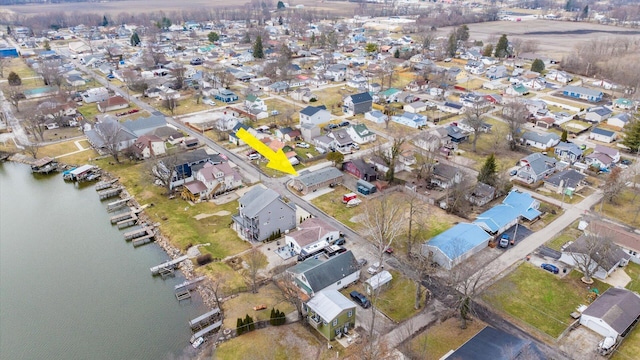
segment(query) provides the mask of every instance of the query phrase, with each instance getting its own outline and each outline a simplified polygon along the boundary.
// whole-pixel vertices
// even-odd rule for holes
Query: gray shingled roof
[[[559,140],[560,136],[554,133],[547,133],[541,134],[536,132],[530,131],[526,131],[522,136],[523,139],[532,141],[544,144],[547,144],[549,140]]]
[[[258,215],[262,209],[280,197],[278,193],[271,189],[267,189],[257,186],[252,189],[246,193],[243,197],[238,200],[242,208],[243,215],[247,217],[252,218]]]
[[[582,314],[587,315],[602,319],[618,333],[623,334],[633,323],[640,315],[640,296],[626,289],[612,287],[599,296]]]
[[[551,167],[555,167],[556,159],[547,156],[540,153],[533,153],[524,158],[528,163],[535,174],[540,174],[546,171]]]
[[[359,270],[357,261],[352,252],[350,250],[335,256],[304,272],[304,274],[313,291],[317,292]]]
[[[312,106],[308,106],[302,110],[301,109],[300,113],[308,116],[312,116],[318,112],[322,110],[326,110],[326,108],[323,104],[322,106],[316,106],[318,107]]]
[[[563,187],[576,187],[585,177],[585,175],[578,172],[572,169],[568,169],[550,176],[549,178],[544,181],[547,183],[549,183],[555,186],[560,186],[560,182],[563,181]]]
[[[364,92],[362,93],[350,95],[351,99],[354,104],[357,104],[365,102],[372,101],[372,99],[371,95],[367,92]]]
[[[580,94],[596,97],[601,96],[602,92],[598,90],[595,90],[583,87],[575,86],[566,86],[563,90],[563,91]]]
[[[310,172],[301,175],[296,179],[307,187],[316,185],[317,184],[325,182],[331,179],[336,179],[342,176],[343,174],[341,171],[334,167],[328,167],[316,171]]]

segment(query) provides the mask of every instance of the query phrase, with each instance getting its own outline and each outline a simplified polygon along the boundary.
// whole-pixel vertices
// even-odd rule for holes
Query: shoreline
[[[161,223],[155,226],[155,240],[152,242],[157,244],[172,260],[187,254],[172,244],[169,238],[163,235]],[[217,301],[214,294],[209,288],[207,283],[211,279],[207,278],[205,281],[195,289],[200,296],[204,305],[210,310],[217,307]],[[194,280],[197,276],[195,266],[189,257],[189,261],[183,261],[180,267],[178,268],[187,280]],[[14,153],[9,156],[6,161],[27,165],[31,165],[32,161],[25,155],[18,153]],[[129,197],[134,207],[140,208],[141,206],[137,199],[129,193],[128,189],[125,186],[118,198],[123,199]],[[101,168],[102,179],[108,181],[119,178]],[[150,224],[155,224],[146,213],[144,208],[138,215],[141,220]],[[62,162],[58,163],[64,166],[72,166]]]

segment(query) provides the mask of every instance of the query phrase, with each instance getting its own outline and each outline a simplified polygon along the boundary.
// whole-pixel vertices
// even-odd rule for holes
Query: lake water
[[[185,280],[181,275],[165,280],[151,276],[149,268],[170,259],[155,243],[135,248],[123,239],[122,232],[110,224],[105,202],[100,201],[93,186],[78,187],[71,183],[64,182],[60,173],[36,178],[24,164],[0,163],[0,359],[47,359],[51,360],[92,359],[150,360],[188,358],[195,354],[188,341],[191,335],[187,321],[207,311],[196,298],[179,303],[174,296],[173,286]]]

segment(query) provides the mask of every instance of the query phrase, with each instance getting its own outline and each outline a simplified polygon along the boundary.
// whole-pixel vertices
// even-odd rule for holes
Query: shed
[[[362,179],[357,181],[357,191],[365,195],[369,195],[375,193],[377,190],[376,186]]]
[[[580,318],[580,324],[590,329],[603,336],[616,339],[620,336],[626,336],[633,327],[634,323],[640,319],[640,295],[623,288],[614,288],[610,288],[593,301],[583,313]]]
[[[371,295],[373,291],[377,290],[381,288],[387,284],[390,283],[393,278],[390,272],[384,270],[373,276],[365,281],[364,286],[366,291],[368,295]]]

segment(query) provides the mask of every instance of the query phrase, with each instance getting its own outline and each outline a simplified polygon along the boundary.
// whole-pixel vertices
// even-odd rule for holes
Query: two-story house
[[[246,99],[244,103],[245,107],[250,110],[254,110],[267,111],[267,106],[263,99],[260,98],[255,95],[251,94],[246,97]]]
[[[363,114],[372,110],[372,102],[373,100],[371,96],[368,92],[362,92],[362,93],[350,95],[345,98],[343,102],[343,112],[350,116],[354,116],[358,114]]]
[[[351,329],[355,329],[356,317],[356,305],[337,290],[327,290],[319,293],[305,304],[307,315],[307,322],[329,341],[333,340],[338,336],[345,334]]]
[[[159,137],[155,135],[143,135],[138,138],[130,148],[135,155],[139,159],[146,159],[155,156],[159,156],[165,154],[166,152],[165,142]]]
[[[620,154],[618,150],[604,146],[597,144],[593,152],[585,157],[585,163],[591,166],[597,167],[600,169],[608,169],[615,163],[620,162]]]
[[[433,166],[431,181],[431,184],[435,185],[441,188],[445,189],[449,188],[458,183],[462,182],[462,172],[456,167],[446,164],[442,163],[438,163]]]
[[[340,237],[340,232],[325,221],[318,218],[309,218],[302,222],[295,231],[290,232],[285,235],[285,245],[287,246],[297,254],[303,253],[311,254],[329,245]]]
[[[354,142],[360,144],[365,144],[376,140],[376,133],[369,130],[365,124],[358,124],[350,126],[346,130],[346,131]]]
[[[333,144],[333,149],[343,154],[351,154],[353,146],[353,141],[349,135],[346,129],[340,129],[332,132],[327,135],[334,139]]]
[[[196,171],[195,175],[195,179],[202,182],[207,188],[212,195],[220,194],[238,188],[242,185],[242,178],[238,172],[230,166],[228,162],[224,162],[219,164],[205,163],[202,168]]]
[[[521,168],[518,170],[516,175],[519,179],[528,183],[534,183],[543,180],[545,177],[554,173],[556,169],[556,159],[547,156],[540,153],[533,153],[520,160]]]
[[[317,126],[323,123],[329,122],[332,114],[328,111],[324,105],[320,106],[308,106],[300,111],[299,115],[300,121],[300,125],[308,124],[312,124]]]
[[[311,297],[322,291],[331,290],[339,290],[347,287],[358,280],[360,275],[360,268],[356,259],[351,250],[349,250],[341,254],[335,255],[324,261],[311,257],[286,270],[292,274],[294,283],[305,293]]]
[[[232,216],[234,229],[236,230],[241,238],[251,241],[263,241],[275,234],[282,233],[295,227],[296,225],[296,206],[291,202],[285,201],[278,193],[271,189],[255,186],[239,199],[239,214]]]

